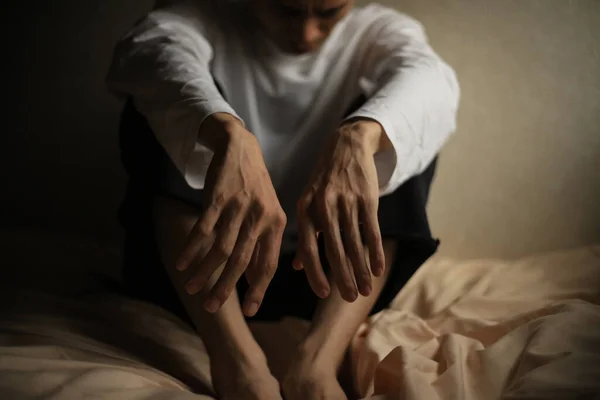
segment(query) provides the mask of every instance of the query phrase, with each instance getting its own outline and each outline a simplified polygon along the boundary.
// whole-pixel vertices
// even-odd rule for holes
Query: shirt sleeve
[[[119,96],[132,98],[136,109],[146,118],[158,141],[191,187],[198,189],[204,187],[204,178],[212,157],[212,152],[197,142],[199,128],[204,119],[213,113],[224,112],[238,116],[224,99],[216,85],[210,71],[215,33],[203,17],[206,11],[199,6],[201,2],[193,1],[170,1],[150,13],[122,38],[116,46],[107,78],[107,84],[110,90]]]
[[[390,9],[379,7],[370,9],[376,15],[363,39],[363,53],[359,55],[361,60],[361,86],[368,98],[367,102],[347,118],[367,118],[375,120],[382,125],[393,146],[393,150],[377,154],[375,158],[379,179],[381,195],[389,194],[410,178],[424,171],[433,160],[455,128],[460,91],[454,71],[437,55],[429,45],[422,26],[417,21]]]

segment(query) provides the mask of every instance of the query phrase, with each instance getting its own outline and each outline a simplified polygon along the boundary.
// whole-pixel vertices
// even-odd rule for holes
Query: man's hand
[[[226,262],[223,272],[206,299],[205,308],[210,312],[216,312],[235,289],[237,282],[245,271],[250,287],[244,302],[243,311],[248,316],[255,315],[260,306],[266,290],[276,270],[286,217],[280,205],[264,162],[260,147],[255,137],[245,129],[239,120],[228,114],[214,114],[202,123],[199,141],[215,152],[206,177],[204,189],[205,207],[203,214],[190,234],[189,241],[177,264],[177,269],[182,271],[193,265],[198,269],[186,285],[187,293],[195,294],[202,290],[212,275]]]
[[[313,290],[320,297],[328,296],[330,288],[319,258],[317,240],[317,235],[322,233],[324,237],[326,255],[330,264],[332,277],[344,299],[350,302],[357,300],[358,292],[367,297],[372,291],[371,271],[375,276],[381,276],[384,271],[384,256],[380,231],[377,216],[379,196],[379,188],[374,159],[374,153],[390,145],[380,123],[370,120],[357,120],[343,125],[332,138],[323,155],[308,186],[298,203],[299,245],[294,265],[295,269],[304,269]]]

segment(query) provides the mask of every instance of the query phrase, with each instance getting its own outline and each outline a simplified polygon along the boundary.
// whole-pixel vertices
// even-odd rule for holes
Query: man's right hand
[[[276,271],[286,218],[278,199],[266,167],[258,141],[242,124],[239,120],[229,114],[217,113],[207,118],[200,127],[199,141],[213,151],[214,155],[206,176],[204,191],[204,211],[191,233],[187,244],[177,263],[177,269],[183,271],[190,267],[196,267],[197,271],[186,285],[186,291],[191,295],[201,291],[215,272],[225,263],[224,270],[206,298],[205,307],[209,312],[216,312],[233,292],[240,277],[245,273],[250,286],[243,303],[244,314],[254,316],[261,305],[266,290]]]

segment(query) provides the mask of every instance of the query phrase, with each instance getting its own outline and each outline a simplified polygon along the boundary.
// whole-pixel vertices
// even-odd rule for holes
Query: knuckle
[[[318,252],[318,247],[317,245],[313,243],[309,243],[304,245],[305,250],[308,256],[311,257],[317,254]],[[308,263],[311,264],[313,263]]]
[[[275,225],[279,228],[284,228],[287,223],[287,216],[284,211],[280,209],[276,214],[274,219]]]
[[[234,204],[239,207],[243,207],[249,204],[253,201],[253,197],[254,197],[250,192],[243,190],[245,191],[242,191],[238,192],[234,198],[235,203]]]
[[[275,273],[277,268],[276,265],[275,265],[271,263],[267,263],[261,270],[260,275],[260,281],[266,282],[264,283],[268,285],[268,284]]]
[[[245,225],[243,231],[239,233],[241,233],[239,241],[238,246],[240,245],[247,246],[249,242],[252,243],[256,242],[259,238],[260,234],[260,225],[256,223],[250,223]],[[247,251],[245,249],[244,253]]]
[[[338,200],[339,195],[338,191],[334,188],[330,186],[327,186],[323,192],[322,196],[322,200],[328,204],[335,204]]]
[[[358,199],[358,195],[352,192],[348,192],[343,195],[343,203],[347,205],[352,205],[357,203]]]
[[[314,255],[318,253],[318,245],[314,243],[313,243],[308,246],[308,248],[309,252]]]
[[[243,194],[240,194],[231,199],[230,203],[233,208],[239,209],[243,207],[246,203],[247,199],[246,198]]]
[[[246,250],[242,252],[241,253],[237,259],[237,263],[236,264],[240,267],[246,268],[250,262],[251,261],[253,252],[248,250]]]
[[[370,230],[371,232],[372,240],[375,246],[380,247],[382,246],[382,240],[381,233],[379,229],[372,229]]]
[[[214,211],[218,211],[220,210],[222,206],[226,201],[225,195],[222,193],[215,193],[213,196],[212,200],[210,203],[209,208],[213,210]]]
[[[209,236],[213,233],[212,230],[207,224],[202,223],[197,226],[197,232],[201,237],[205,237]]]
[[[222,258],[224,258],[228,257],[231,253],[231,246],[226,243],[220,242],[215,246],[214,252],[215,250],[216,255]]]

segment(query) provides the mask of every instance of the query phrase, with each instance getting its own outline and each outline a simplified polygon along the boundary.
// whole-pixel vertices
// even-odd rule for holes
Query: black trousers
[[[119,220],[125,231],[123,277],[129,294],[143,300],[154,303],[190,321],[161,262],[155,236],[152,208],[156,196],[165,196],[177,199],[202,210],[202,191],[191,189],[164,151],[144,118],[129,100],[122,114],[120,129],[121,158],[129,178],[126,195],[119,211]],[[378,214],[382,238],[397,241],[397,251],[388,280],[371,313],[376,313],[387,307],[411,276],[437,249],[439,242],[432,237],[426,213],[426,207],[431,183],[434,176],[436,162],[434,161],[423,173],[409,180],[391,194],[380,198]],[[312,319],[319,299],[312,291],[303,271],[296,271],[290,266],[295,254],[281,254],[279,267],[267,291],[261,308],[253,320],[276,320],[286,316],[293,316],[308,320]],[[236,286],[241,299],[248,287],[243,277]],[[327,261],[320,242],[321,258],[324,268],[328,269]],[[350,113],[365,100],[360,98],[349,111]]]

